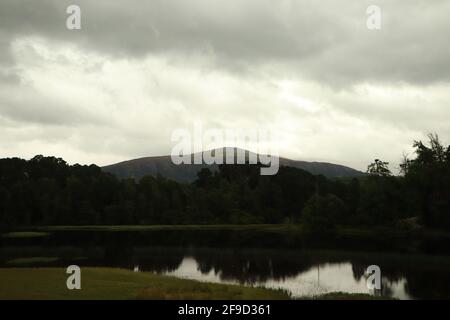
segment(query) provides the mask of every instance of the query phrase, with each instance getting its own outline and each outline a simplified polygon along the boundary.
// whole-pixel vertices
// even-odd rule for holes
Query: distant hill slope
[[[132,178],[139,179],[147,175],[155,176],[159,175],[180,182],[193,182],[197,177],[197,173],[203,168],[208,168],[212,171],[218,170],[218,165],[196,164],[189,165],[189,164],[176,165],[172,163],[171,156],[159,156],[157,157],[148,157],[130,160],[111,165],[106,166],[102,168],[104,172],[109,172],[120,178]],[[280,166],[287,166],[302,169],[316,175],[321,174],[329,178],[346,177],[356,177],[364,175],[364,173],[349,167],[330,163],[320,162],[315,162],[297,161],[285,158],[279,158]],[[224,155],[231,150],[229,149],[224,149]],[[250,153],[245,150],[247,159]]]

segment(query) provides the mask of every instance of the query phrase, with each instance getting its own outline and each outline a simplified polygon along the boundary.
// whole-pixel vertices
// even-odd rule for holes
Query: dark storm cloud
[[[219,1],[201,0],[180,1],[176,0],[155,0],[151,1],[129,0],[111,1],[103,0],[89,1],[45,0],[37,2],[30,0],[3,0],[0,5],[0,44],[3,52],[15,37],[35,35],[62,41],[73,42],[113,56],[141,57],[147,54],[170,54],[181,57],[202,53],[214,55],[216,65],[230,70],[251,71],[253,67],[264,64],[273,65],[287,73],[298,74],[332,84],[343,85],[366,81],[399,81],[417,84],[425,84],[450,81],[450,69],[447,65],[447,58],[450,54],[448,35],[450,31],[450,2],[441,0],[431,1],[419,0],[375,1],[382,10],[382,30],[370,32],[366,27],[366,9],[373,1],[358,1],[330,0],[320,2],[309,0],[296,1],[244,0]],[[66,7],[74,2],[82,8],[82,31],[71,32],[65,29]],[[1,53],[0,59],[8,59]]]

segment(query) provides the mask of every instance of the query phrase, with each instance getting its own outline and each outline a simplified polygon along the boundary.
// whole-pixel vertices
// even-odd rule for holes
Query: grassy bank
[[[36,299],[40,300],[53,299],[102,299],[113,300],[136,299],[201,299],[212,300],[225,299],[236,300],[259,299],[290,299],[289,295],[283,291],[232,285],[212,284],[157,275],[149,273],[137,273],[126,270],[107,268],[83,268],[81,278],[82,290],[68,290],[66,286],[67,275],[64,269],[58,268],[9,268],[0,270],[0,299]]]
[[[46,232],[40,232],[26,231],[23,231],[19,232],[11,232],[3,234],[2,237],[6,239],[11,238],[11,239],[14,238],[18,239],[21,238],[40,238],[49,236],[50,234]]]
[[[395,300],[397,299],[381,296],[375,296],[366,294],[358,293],[333,292],[332,293],[328,293],[323,295],[312,297],[312,299],[317,300]]]
[[[284,225],[274,224],[266,225],[235,225],[221,224],[219,225],[93,225],[71,226],[49,226],[31,227],[28,229],[51,232],[52,231],[114,231],[118,232],[143,231],[166,230],[233,230],[276,231],[280,231],[293,230],[300,231],[301,227],[297,225]]]
[[[9,268],[0,270],[0,300],[30,299],[35,300],[78,300],[82,299],[91,300],[128,300],[132,299],[163,300],[285,300],[292,299],[287,292],[280,290],[275,290],[260,288],[254,288],[236,285],[228,285],[207,283],[164,276],[149,273],[133,272],[128,270],[108,268],[83,268],[81,278],[81,290],[67,290],[66,281],[68,276],[63,268]],[[376,297],[365,294],[351,294],[340,292],[336,292],[304,299],[329,300],[367,300],[388,299],[384,297]]]
[[[272,233],[294,234],[299,235],[306,234],[305,228],[299,224],[273,224],[251,225],[232,225],[223,224],[219,225],[96,225],[74,226],[45,226],[24,228],[11,234],[17,234],[38,233],[47,234],[53,231],[88,231],[111,232],[139,232],[163,230],[223,230],[246,231],[254,231]],[[440,238],[450,238],[450,233],[436,229],[422,228],[415,230],[408,230],[392,227],[375,227],[338,227],[336,231],[336,235],[354,238],[371,238],[386,237],[407,238],[411,237]]]

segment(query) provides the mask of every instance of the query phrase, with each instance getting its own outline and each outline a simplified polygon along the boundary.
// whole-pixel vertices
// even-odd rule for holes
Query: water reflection
[[[450,257],[446,255],[435,255],[416,252],[407,254],[392,252],[392,247],[365,243],[359,243],[359,249],[354,242],[349,246],[341,240],[327,243],[322,240],[317,242],[306,239],[278,235],[274,236],[260,233],[210,232],[172,232],[118,233],[74,232],[56,233],[40,242],[22,240],[4,240],[0,245],[0,267],[8,266],[7,262],[17,258],[28,257],[60,257],[59,261],[36,266],[66,266],[73,263],[83,266],[102,266],[126,268],[138,272],[152,272],[203,281],[281,288],[289,291],[296,297],[316,295],[336,291],[355,293],[369,293],[366,284],[365,272],[367,267],[374,264],[381,267],[383,288],[381,294],[402,299],[411,299],[450,298]]]
[[[308,269],[293,275],[293,271],[289,276],[277,277],[242,278],[239,280],[229,274],[224,274],[224,270],[212,268],[203,269],[201,262],[198,262],[193,256],[186,256],[175,270],[160,272],[165,275],[194,280],[207,282],[233,284],[239,284],[276,289],[282,289],[290,292],[293,297],[308,297],[333,292],[364,293],[375,294],[367,288],[366,279],[362,277],[355,276],[353,264],[348,262],[344,263],[329,263],[321,265],[313,266]],[[404,278],[392,281],[386,278],[382,278],[383,288],[381,294],[386,295],[400,299],[413,299],[405,290],[406,280]],[[244,273],[248,273],[250,262],[241,265]]]

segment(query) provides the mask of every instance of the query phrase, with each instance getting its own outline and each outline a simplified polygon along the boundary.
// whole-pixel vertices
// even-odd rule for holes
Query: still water
[[[284,289],[290,292],[293,297],[308,297],[331,292],[366,293],[375,294],[367,288],[365,271],[369,265],[380,265],[382,276],[382,290],[378,294],[404,299],[450,298],[450,256],[447,251],[449,243],[412,242],[387,238],[365,241],[341,238],[323,239],[310,239],[290,234],[253,231],[158,230],[145,232],[65,231],[52,232],[48,237],[36,239],[0,239],[0,267],[27,267],[31,265],[15,264],[20,258],[52,257],[57,259],[40,262],[34,258],[33,266],[66,266],[73,263],[81,266],[102,266],[126,268],[138,272],[151,272],[200,281]]]
[[[374,292],[368,289],[365,277],[355,278],[351,263],[332,263],[314,266],[307,270],[292,276],[283,277],[278,279],[270,277],[266,280],[248,281],[241,281],[223,278],[221,273],[214,270],[207,272],[200,271],[200,266],[194,257],[186,256],[176,270],[172,271],[164,272],[165,275],[208,282],[234,284],[242,284],[275,289],[282,289],[290,292],[293,297],[308,297],[333,292],[362,293],[374,294]],[[389,288],[389,295],[401,299],[412,299],[405,288],[406,280],[402,279],[391,281],[385,278],[382,282],[385,287]]]

